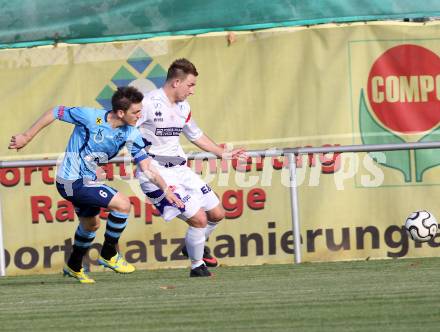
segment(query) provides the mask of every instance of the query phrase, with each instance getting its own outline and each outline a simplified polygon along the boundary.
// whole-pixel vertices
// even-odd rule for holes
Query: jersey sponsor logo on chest
[[[163,128],[156,128],[155,135],[158,136],[179,136],[182,131],[182,128],[178,127],[167,127]]]

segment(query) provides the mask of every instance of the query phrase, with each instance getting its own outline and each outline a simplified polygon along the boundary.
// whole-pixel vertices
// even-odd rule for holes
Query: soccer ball
[[[425,242],[429,241],[435,237],[438,229],[438,224],[436,218],[429,212],[425,210],[421,210],[412,213],[406,220],[405,224],[405,228],[410,238],[417,242]]]

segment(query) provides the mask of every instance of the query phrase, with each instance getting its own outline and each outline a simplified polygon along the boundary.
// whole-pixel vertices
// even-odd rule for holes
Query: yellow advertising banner
[[[1,160],[57,158],[64,150],[73,126],[59,121],[45,129],[25,148],[18,152],[6,150],[11,135],[24,131],[46,110],[57,105],[86,106],[109,109],[111,96],[117,86],[133,85],[145,91],[160,87],[165,80],[167,68],[174,59],[185,57],[195,64],[199,73],[195,95],[189,98],[193,116],[201,128],[218,143],[268,150],[285,147],[330,146],[353,144],[377,144],[436,140],[440,119],[439,23],[426,24],[377,22],[368,24],[330,25],[184,37],[150,39],[142,41],[80,45],[64,45],[0,51],[0,93],[3,109],[3,119],[0,123],[3,146]],[[406,217],[413,211],[425,209],[440,217],[437,201],[440,191],[440,153],[434,150],[347,154],[320,154],[300,156],[296,158],[303,261],[316,261],[433,256],[437,255],[438,238],[422,244],[409,239],[403,227]],[[293,262],[294,249],[290,205],[288,164],[283,158],[261,157],[239,163],[229,161],[193,162],[191,166],[218,194],[226,211],[226,218],[211,236],[207,244],[223,265],[237,265]],[[60,197],[54,185],[55,167],[0,168],[2,216],[8,275],[59,272],[70,252],[78,221],[71,204]],[[181,220],[163,221],[142,194],[130,165],[110,164],[106,167],[108,184],[130,197],[132,208],[128,225],[121,238],[120,247],[127,260],[141,269],[150,269],[189,266],[189,261],[180,253],[187,226]],[[96,261],[103,238],[106,216],[103,210],[101,228],[86,261],[92,271],[99,270]],[[186,151],[195,151],[194,146],[183,140]]]

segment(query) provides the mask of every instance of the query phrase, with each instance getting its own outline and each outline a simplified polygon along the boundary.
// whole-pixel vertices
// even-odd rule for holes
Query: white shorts
[[[195,215],[200,208],[208,211],[218,206],[220,202],[217,196],[208,184],[207,184],[186,165],[182,165],[170,167],[165,167],[160,165],[152,159],[152,163],[167,184],[182,201],[186,207],[180,209],[174,206],[165,199],[164,192],[159,188],[148,180],[145,176],[140,176],[140,172],[136,174],[141,186],[142,190],[152,203],[159,211],[165,220],[169,221],[176,217],[186,220]]]

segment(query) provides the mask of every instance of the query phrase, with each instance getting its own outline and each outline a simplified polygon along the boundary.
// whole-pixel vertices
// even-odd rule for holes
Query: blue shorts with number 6
[[[73,203],[76,214],[80,217],[92,217],[98,215],[100,211],[100,208],[107,208],[112,198],[116,195],[117,191],[109,186],[84,179],[79,179],[75,181],[66,181],[68,180],[57,179],[56,186],[58,191],[63,198]]]

